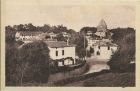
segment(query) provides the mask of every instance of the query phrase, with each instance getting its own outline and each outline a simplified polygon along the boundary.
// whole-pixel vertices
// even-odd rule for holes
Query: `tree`
[[[6,40],[6,42],[10,43],[14,43],[15,39],[16,30],[11,26],[6,26],[5,29],[6,38],[5,36]]]
[[[109,31],[113,33],[112,37],[113,41],[113,42],[118,44],[119,45],[122,43],[120,42],[126,35],[131,33],[135,33],[135,30],[132,28],[128,28],[130,27],[126,28],[120,28],[112,29]]]
[[[6,50],[5,63],[5,67],[6,71],[5,69],[6,76],[5,74],[6,78],[6,85],[17,85],[18,82],[16,74],[16,68],[17,62],[18,50],[14,45],[14,43],[8,44],[10,43],[6,43]]]
[[[85,37],[81,35],[78,36],[80,37],[75,40],[76,44],[76,54],[79,56],[77,57],[84,58],[86,55],[86,53],[87,41]]]
[[[117,52],[113,55],[112,56],[109,62],[108,63],[109,67],[110,65],[111,70],[120,71],[127,71],[128,67],[129,69],[130,62],[135,60],[135,33],[128,33],[124,35],[123,36],[122,40],[120,40],[119,44],[119,48]]]
[[[84,27],[80,29],[80,33],[84,35],[88,32],[86,31],[92,31],[92,33],[94,33],[98,30],[94,27]]]
[[[50,59],[49,54],[49,50],[47,46],[44,42],[40,41],[35,41],[37,42],[30,43],[23,46],[19,51],[19,57],[17,69],[18,69],[18,74],[20,81],[21,86],[23,82],[35,81],[38,82],[47,82],[49,75],[49,61]]]
[[[58,34],[57,36],[57,40],[60,41],[67,41],[67,38],[64,37],[63,34]]]

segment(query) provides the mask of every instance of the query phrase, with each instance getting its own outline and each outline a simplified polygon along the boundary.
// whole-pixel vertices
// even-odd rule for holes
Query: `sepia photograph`
[[[110,4],[98,4],[100,5],[92,4],[89,5],[85,4],[74,4],[66,5],[64,4],[60,5],[54,4],[50,5],[43,2],[45,0],[11,0],[6,0],[6,14],[4,30],[5,36],[5,53],[5,61],[3,61],[5,65],[4,76],[5,74],[5,86],[8,87],[136,87],[136,30],[137,32],[136,23],[136,6],[133,4],[118,4],[114,5]]]

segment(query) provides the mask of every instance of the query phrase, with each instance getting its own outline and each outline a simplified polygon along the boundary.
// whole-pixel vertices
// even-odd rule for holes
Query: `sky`
[[[129,27],[134,27],[135,29],[135,7],[131,5],[49,5],[44,3],[46,2],[42,2],[39,0],[30,0],[30,2],[27,2],[27,0],[24,1],[26,2],[23,2],[24,0],[21,3],[21,0],[7,0],[6,5],[6,25],[10,25],[25,24],[32,23],[33,25],[42,26],[45,24],[54,25],[61,25],[61,24],[69,28],[69,29],[73,29],[77,31],[79,31],[81,28],[86,26],[95,27],[97,26],[101,19],[104,19],[109,29],[111,28],[124,27],[122,28]]]

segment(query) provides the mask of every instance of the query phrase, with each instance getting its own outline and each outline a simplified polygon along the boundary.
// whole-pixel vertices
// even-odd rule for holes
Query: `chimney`
[[[69,36],[67,40],[67,45],[69,45]]]

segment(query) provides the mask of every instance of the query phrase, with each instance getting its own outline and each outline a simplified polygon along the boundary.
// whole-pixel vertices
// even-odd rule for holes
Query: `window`
[[[62,55],[64,55],[64,50],[62,50]]]
[[[56,51],[56,56],[58,56],[58,51]]]
[[[97,55],[100,55],[100,53],[101,52],[97,51]]]
[[[110,50],[110,46],[108,46],[108,50]]]

